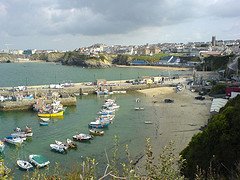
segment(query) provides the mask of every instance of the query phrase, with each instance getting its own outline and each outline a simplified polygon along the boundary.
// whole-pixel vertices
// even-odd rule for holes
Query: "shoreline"
[[[190,86],[185,86],[181,92],[176,93],[173,88],[169,87],[160,87],[152,89],[138,90],[138,92],[145,94],[147,99],[147,103],[144,108],[152,112],[151,113],[155,114],[154,118],[147,120],[152,122],[152,125],[145,125],[151,127],[151,131],[148,138],[150,138],[153,154],[154,159],[157,159],[162,151],[162,147],[168,146],[169,142],[174,142],[174,153],[177,157],[181,151],[186,148],[191,139],[196,133],[200,132],[199,128],[203,125],[207,123],[207,121],[210,116],[210,110],[211,102],[210,98],[207,98],[203,101],[199,101],[194,99],[196,93],[192,92],[187,88]],[[144,164],[146,162],[146,158],[144,155],[136,164],[136,170],[140,172],[140,173],[145,171]],[[165,98],[169,98],[175,101],[172,103],[164,103]],[[186,83],[187,82],[183,82],[184,86]]]
[[[116,65],[116,67],[123,68],[138,68],[151,69],[155,69],[168,70],[172,70],[187,71],[192,70],[192,68],[180,67],[163,66],[132,66],[120,65]]]

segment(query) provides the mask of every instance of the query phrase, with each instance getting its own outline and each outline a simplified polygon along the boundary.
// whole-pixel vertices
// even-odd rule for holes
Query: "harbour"
[[[31,111],[0,111],[0,118],[1,127],[0,135],[1,139],[7,136],[14,128],[18,127],[23,128],[27,125],[33,129],[34,136],[18,147],[10,145],[6,145],[4,153],[2,155],[7,166],[12,169],[15,177],[21,177],[25,172],[20,171],[16,165],[16,159],[27,159],[30,154],[40,154],[46,157],[51,162],[49,170],[50,175],[53,170],[54,164],[59,163],[66,171],[71,169],[72,166],[80,162],[87,157],[93,157],[102,164],[98,168],[103,170],[106,157],[102,155],[106,152],[111,156],[114,143],[114,136],[118,137],[122,152],[124,152],[124,147],[127,143],[131,152],[131,156],[135,159],[144,153],[145,138],[150,137],[155,138],[155,123],[154,119],[159,119],[158,115],[155,114],[148,97],[141,93],[134,91],[138,89],[150,88],[145,84],[141,84],[137,85],[131,85],[134,89],[128,90],[126,86],[127,93],[112,94],[105,96],[97,96],[94,92],[96,87],[83,86],[90,90],[89,91],[83,88],[83,93],[89,92],[89,95],[76,96],[76,105],[68,107],[65,112],[63,118],[51,118],[47,126],[39,126],[39,118],[35,112]],[[68,138],[72,138],[73,135],[79,133],[88,133],[88,124],[96,118],[97,114],[106,98],[114,98],[120,107],[116,114],[115,119],[108,129],[105,130],[104,136],[96,137],[89,143],[78,143],[78,149],[69,151],[67,154],[61,154],[52,152],[48,144],[52,144],[55,140],[64,141]],[[144,111],[135,111],[137,97],[141,99],[141,102],[144,106]],[[75,88],[77,90],[68,91],[68,93],[80,93],[80,88],[77,83],[75,87],[66,87],[70,89]],[[143,70],[148,75],[157,75],[161,73],[159,70],[152,74],[153,71]],[[113,91],[124,90],[119,86],[111,86]],[[36,90],[30,88],[38,83],[34,82],[32,86],[27,88],[33,95]],[[137,68],[134,75],[128,78],[133,80],[139,73]],[[41,88],[37,87],[39,91],[49,92],[49,89]],[[53,89],[50,91],[64,92],[64,89]],[[146,120],[153,122],[154,126],[145,124]],[[86,79],[84,82],[94,81],[92,79]],[[124,83],[123,79],[128,79],[123,76],[121,80],[121,83]],[[169,81],[169,87],[174,81]],[[56,77],[52,76],[52,81],[54,81]],[[16,83],[14,86],[23,85]],[[139,131],[142,131],[141,136],[139,136]],[[54,69],[58,65],[52,65]],[[124,70],[121,67],[121,69],[124,74]],[[165,75],[169,74],[167,71]],[[93,70],[97,72],[99,70]]]

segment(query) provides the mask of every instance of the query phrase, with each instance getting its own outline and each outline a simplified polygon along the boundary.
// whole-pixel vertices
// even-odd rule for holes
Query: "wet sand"
[[[178,154],[187,146],[191,139],[194,134],[200,132],[199,128],[206,123],[210,115],[209,110],[210,110],[211,102],[210,97],[203,101],[195,100],[196,93],[189,91],[188,86],[185,86],[186,82],[180,81],[185,84],[182,91],[176,93],[174,89],[170,87],[163,87],[143,90],[139,90],[139,92],[144,93],[148,98],[148,103],[146,109],[150,109],[155,115],[151,120],[153,124],[147,125],[145,126],[152,126],[152,132],[150,136],[153,148],[153,152],[156,160],[163,147],[167,145],[170,141],[174,141],[175,153]],[[137,168],[141,169],[141,171],[144,169],[143,165],[145,162],[144,156],[137,165]],[[169,98],[174,100],[174,103],[164,103],[164,98]]]

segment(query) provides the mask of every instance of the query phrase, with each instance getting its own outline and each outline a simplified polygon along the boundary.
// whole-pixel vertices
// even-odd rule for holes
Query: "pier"
[[[177,83],[185,77],[180,77],[176,79],[171,79],[165,78],[165,81],[160,83],[154,83],[134,84],[130,83],[125,80],[117,81],[106,81],[106,83],[102,85],[90,83],[75,83],[68,87],[54,87],[54,88],[49,85],[27,86],[23,90],[15,89],[8,87],[4,87],[0,89],[0,96],[8,97],[9,96],[28,95],[30,94],[34,96],[34,99],[25,99],[10,101],[4,101],[0,102],[0,111],[26,110],[32,109],[33,104],[36,103],[37,99],[42,98],[47,101],[53,100],[47,97],[49,93],[50,94],[57,93],[59,94],[58,100],[65,106],[75,106],[77,101],[76,96],[86,94],[95,94],[97,89],[101,90],[106,89],[110,92],[126,91],[127,92],[138,90],[153,88],[160,87],[176,87]]]

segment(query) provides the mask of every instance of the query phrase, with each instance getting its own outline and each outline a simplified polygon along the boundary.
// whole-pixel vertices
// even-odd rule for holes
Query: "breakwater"
[[[0,109],[1,111],[24,110],[28,110],[32,108],[33,104],[36,104],[37,99],[42,98],[50,101],[49,94],[57,93],[59,95],[57,99],[65,106],[69,106],[76,105],[77,99],[76,101],[76,96],[86,94],[92,94],[96,93],[96,90],[101,90],[106,89],[110,92],[119,91],[126,91],[126,92],[138,90],[145,89],[160,87],[175,87],[179,81],[180,78],[172,80],[173,79],[167,79],[163,82],[159,83],[150,83],[138,84],[126,83],[126,81],[108,81],[103,85],[95,85],[92,83],[79,83],[71,84],[71,86],[65,87],[53,87],[45,85],[33,86],[28,86],[24,87],[24,90],[15,89],[7,87],[0,89],[0,95],[5,97],[14,96],[20,96],[29,95],[29,94],[33,95],[34,99],[24,99],[12,101],[6,101],[0,102]]]

